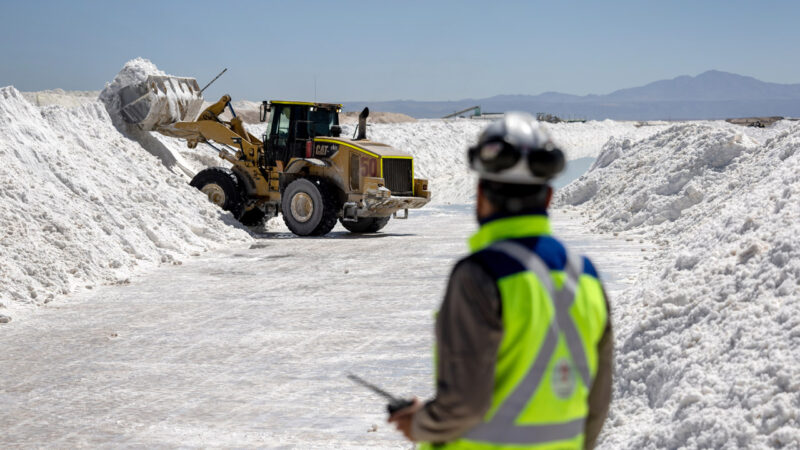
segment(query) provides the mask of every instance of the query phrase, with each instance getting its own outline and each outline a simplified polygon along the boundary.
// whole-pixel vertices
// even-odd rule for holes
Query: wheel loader
[[[414,178],[414,160],[411,154],[366,138],[366,122],[369,112],[366,107],[360,115],[356,134],[351,138],[342,137],[339,119],[342,104],[290,101],[264,101],[260,106],[260,121],[271,120],[261,140],[247,132],[232,106],[230,96],[225,95],[198,115],[203,99],[195,79],[166,76],[150,76],[142,83],[125,87],[119,91],[122,117],[139,128],[186,140],[189,149],[201,144],[210,145],[231,167],[211,167],[197,173],[190,183],[208,196],[209,200],[230,212],[245,225],[254,226],[280,213],[291,232],[303,236],[321,236],[331,231],[337,220],[348,230],[355,233],[376,232],[384,227],[391,217],[407,219],[409,209],[420,208],[429,202],[431,197],[427,180]],[[226,109],[230,110],[232,120],[224,120],[220,117]]]

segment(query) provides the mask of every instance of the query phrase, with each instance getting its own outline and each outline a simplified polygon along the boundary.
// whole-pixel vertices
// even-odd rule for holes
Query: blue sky
[[[602,94],[684,74],[695,75],[713,68],[781,83],[800,83],[800,60],[797,56],[800,33],[800,2],[740,1],[474,1],[214,1],[0,1],[0,86],[13,85],[22,91],[61,88],[69,90],[99,90],[112,79],[126,61],[138,56],[146,57],[170,74],[196,77],[202,86],[225,66],[229,71],[206,92],[208,99],[228,92],[236,99],[312,99],[316,79],[318,101],[393,100],[448,100],[485,97],[500,94],[537,94],[548,90],[576,94]]]

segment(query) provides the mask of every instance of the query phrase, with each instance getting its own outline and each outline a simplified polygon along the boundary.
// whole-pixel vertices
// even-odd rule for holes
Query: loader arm
[[[230,104],[231,98],[228,94],[221,96],[220,100],[206,108],[198,117],[196,120],[212,120],[221,121],[218,116],[223,113],[225,108]]]
[[[163,134],[186,139],[188,147],[193,148],[200,142],[214,142],[237,149],[236,159],[243,159],[253,163],[257,162],[260,150],[263,146],[262,142],[251,134],[245,131],[239,119],[238,124],[211,120],[200,120],[191,122],[178,122],[156,130]]]
[[[231,96],[223,95],[220,100],[206,108],[194,121],[175,122],[170,124],[157,127],[155,131],[168,136],[186,139],[189,148],[194,148],[199,142],[214,142],[237,149],[235,158],[239,160],[243,159],[256,165],[263,142],[245,130],[241,118],[235,117],[228,121],[221,120],[219,116],[230,104]],[[226,160],[230,160],[229,152],[221,152],[220,156]]]
[[[261,142],[246,131],[240,118],[236,117],[235,113],[231,104],[231,98],[228,94],[221,96],[220,100],[206,108],[198,117],[195,121],[216,121],[227,125],[236,133],[252,142]],[[228,122],[221,119],[219,117],[224,111],[226,107],[231,109],[231,113],[234,117]]]

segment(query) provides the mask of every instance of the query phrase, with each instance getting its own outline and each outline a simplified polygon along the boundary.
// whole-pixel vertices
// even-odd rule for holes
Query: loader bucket
[[[202,109],[203,99],[197,81],[193,78],[189,78],[151,75],[143,82],[125,87],[119,90],[121,114],[125,121],[136,125],[143,130],[148,131],[177,122],[194,120]]]

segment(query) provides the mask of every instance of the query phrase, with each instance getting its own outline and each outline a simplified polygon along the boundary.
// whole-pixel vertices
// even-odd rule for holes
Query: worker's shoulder
[[[457,266],[463,263],[473,264],[479,266],[496,280],[527,270],[524,266],[516,259],[501,251],[490,246],[461,260]],[[511,240],[526,247],[540,257],[550,270],[563,271],[567,262],[567,249],[561,241],[551,236],[542,236],[527,238],[515,239]],[[581,256],[583,263],[583,274],[599,279],[598,273],[592,261],[585,256]]]
[[[490,278],[494,279],[494,273],[491,269],[491,265],[488,265],[486,260],[478,256],[478,253],[474,253],[464,257],[457,262],[454,266],[451,273],[451,278],[471,278],[487,276]]]

